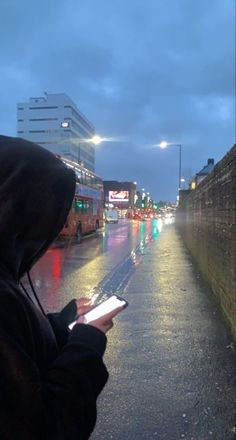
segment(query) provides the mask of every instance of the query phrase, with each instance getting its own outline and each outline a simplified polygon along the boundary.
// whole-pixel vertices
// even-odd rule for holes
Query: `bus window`
[[[88,212],[89,214],[93,214],[93,200],[91,200],[87,203],[89,204],[88,208]]]
[[[74,203],[74,209],[75,213],[80,214],[92,214],[93,212],[93,200],[75,200]]]
[[[81,183],[81,171],[78,169],[75,170],[76,177],[76,181],[79,183]]]
[[[96,176],[93,172],[85,168],[79,164],[63,157],[63,161],[67,167],[75,171],[76,179],[76,191],[70,214],[68,217],[66,224],[60,234],[62,236],[76,236],[78,223],[80,222],[82,226],[82,234],[90,233],[93,227],[93,229],[99,220],[99,227],[103,227],[103,204],[102,200],[103,196],[103,183],[100,177]],[[89,190],[92,186],[96,191]]]
[[[74,203],[75,212],[78,214],[84,213],[83,212],[83,201],[79,200],[75,200]]]
[[[93,201],[91,200],[87,200],[89,201],[83,201],[83,210],[84,214],[89,214],[93,213]]]
[[[86,175],[86,184],[89,186],[91,186],[92,181],[91,183],[91,177],[87,172]]]

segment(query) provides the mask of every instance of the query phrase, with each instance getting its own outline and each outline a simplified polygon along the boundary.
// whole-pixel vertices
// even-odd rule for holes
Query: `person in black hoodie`
[[[0,440],[58,439],[81,440],[88,439],[95,426],[96,418],[96,400],[109,377],[102,359],[106,345],[106,333],[112,326],[113,313],[88,325],[82,323],[76,324],[70,333],[67,325],[76,318],[78,311],[84,307],[83,301],[72,300],[60,313],[46,315],[35,303],[25,289],[21,289],[21,279],[46,251],[62,229],[71,206],[75,189],[75,177],[73,171],[66,168],[62,161],[40,146],[22,139],[0,136]]]

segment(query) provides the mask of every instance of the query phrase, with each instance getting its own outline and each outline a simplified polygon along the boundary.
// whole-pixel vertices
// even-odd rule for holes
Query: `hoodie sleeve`
[[[59,348],[61,349],[67,342],[69,334],[68,325],[76,319],[76,315],[77,309],[76,301],[77,300],[73,299],[58,313],[48,313],[47,316],[54,331],[58,345]]]
[[[0,320],[0,350],[1,354],[0,371],[0,384],[1,388],[0,397],[0,438],[4,440],[10,438],[19,438],[20,440],[50,438],[63,440],[67,438],[84,440],[88,439],[95,426],[96,418],[96,400],[108,378],[108,374],[103,362],[102,358],[106,345],[106,336],[101,332],[92,326],[81,324],[76,325],[70,334],[68,342],[43,372],[39,367],[39,359],[37,359],[36,349],[33,344],[35,340],[35,333],[33,338],[26,334],[30,329],[31,325],[27,315],[14,305],[14,301],[4,300],[1,295]],[[43,354],[43,346],[38,352]],[[35,343],[40,345],[40,339]],[[10,309],[13,313],[9,313]]]
[[[96,400],[101,391],[108,379],[108,373],[102,361],[102,356],[106,347],[106,336],[101,332],[90,325],[78,324],[73,329],[69,337],[68,343],[64,347],[61,353],[53,363],[52,367],[47,375],[47,383],[44,390],[47,403],[49,395],[53,411],[60,415],[60,425],[59,432],[63,432],[66,440],[68,427],[70,434],[69,438],[73,438],[72,434],[74,426],[74,431],[75,438],[84,439],[88,439],[95,425],[96,419]]]

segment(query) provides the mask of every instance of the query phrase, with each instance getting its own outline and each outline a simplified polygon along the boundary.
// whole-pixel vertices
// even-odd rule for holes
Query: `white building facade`
[[[95,129],[85,116],[79,111],[75,103],[64,93],[56,94],[46,94],[42,97],[31,97],[27,103],[17,103],[17,136],[34,142],[40,145],[54,153],[63,156],[68,159],[80,163],[90,170],[95,172],[95,149],[93,144],[89,140],[95,135]]]

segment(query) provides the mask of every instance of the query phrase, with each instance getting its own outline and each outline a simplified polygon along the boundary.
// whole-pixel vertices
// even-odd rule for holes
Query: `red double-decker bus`
[[[76,177],[76,187],[75,194],[71,209],[67,218],[65,225],[60,233],[60,237],[76,237],[78,242],[80,241],[82,236],[98,230],[103,227],[104,216],[103,185],[102,179],[89,170],[74,162],[63,157],[59,156],[68,168],[72,168],[74,170]]]

